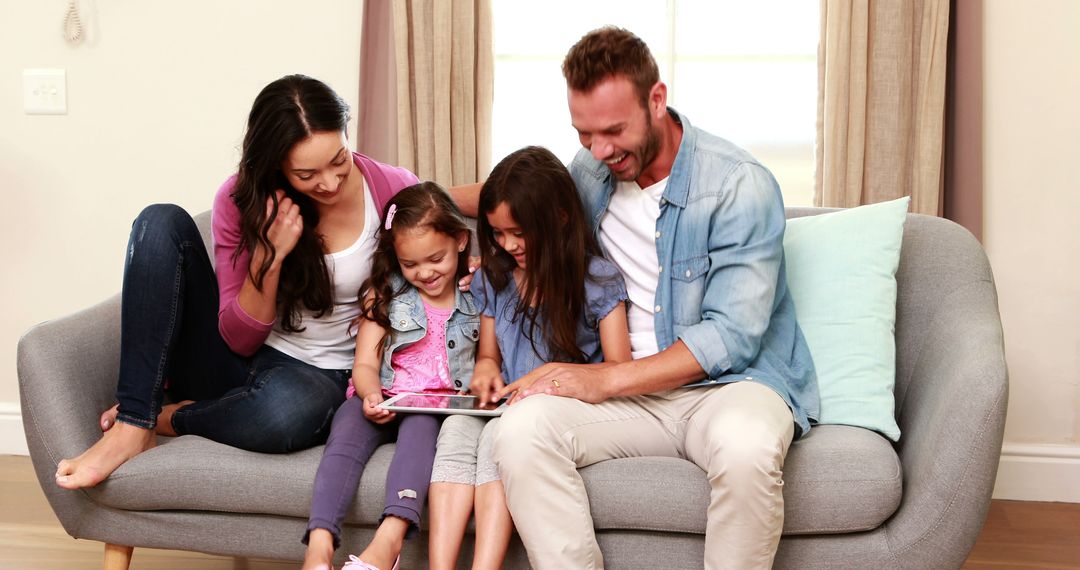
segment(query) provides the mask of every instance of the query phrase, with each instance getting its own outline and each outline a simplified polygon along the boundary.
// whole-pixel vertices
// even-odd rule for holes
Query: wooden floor
[[[101,567],[103,547],[101,543],[72,539],[65,533],[49,507],[35,477],[28,456],[0,456],[0,568],[54,570],[92,569]],[[986,524],[964,569],[1080,569],[1080,504],[993,501]],[[184,570],[193,568],[206,569],[264,570],[299,567],[299,564],[267,560],[227,558],[188,552],[135,548],[131,569]]]

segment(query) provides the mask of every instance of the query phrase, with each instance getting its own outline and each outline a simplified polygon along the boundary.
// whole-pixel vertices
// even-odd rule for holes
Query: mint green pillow
[[[894,418],[896,270],[898,266],[904,225],[910,197],[820,215],[788,219],[784,242],[788,283],[794,300],[798,322],[807,340],[817,373],[820,396],[819,423],[859,426],[879,432],[895,442],[900,438],[900,431]]]

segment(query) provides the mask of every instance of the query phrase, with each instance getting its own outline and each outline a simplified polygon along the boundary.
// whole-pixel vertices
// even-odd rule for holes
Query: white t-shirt
[[[363,229],[357,240],[346,249],[325,255],[333,292],[333,309],[319,318],[315,318],[314,313],[306,309],[301,310],[303,331],[288,333],[281,328],[280,319],[274,326],[265,344],[299,360],[320,368],[329,369],[352,369],[355,352],[355,328],[351,324],[359,314],[358,289],[371,272],[371,258],[375,245],[375,236],[380,223],[376,206],[365,181],[363,191],[365,202],[365,216]]]
[[[665,178],[643,190],[635,181],[618,182],[607,209],[600,222],[600,240],[610,258],[617,266],[624,277],[630,302],[628,317],[632,354],[634,359],[653,355],[659,351],[655,334],[654,305],[660,270],[656,248],[656,222],[660,214],[660,201],[669,178]]]

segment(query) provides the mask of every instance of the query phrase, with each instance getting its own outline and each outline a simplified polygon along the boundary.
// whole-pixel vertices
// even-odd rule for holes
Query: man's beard
[[[651,118],[646,111],[647,126],[645,140],[635,150],[630,151],[630,155],[636,159],[638,163],[638,167],[637,171],[628,171],[625,178],[615,175],[621,181],[630,181],[635,180],[641,176],[641,175],[655,159],[658,153],[660,145],[660,137],[652,122]]]

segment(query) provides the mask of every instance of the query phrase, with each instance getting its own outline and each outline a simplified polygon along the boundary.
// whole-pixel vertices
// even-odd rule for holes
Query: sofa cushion
[[[143,453],[122,466],[108,480],[87,492],[98,503],[126,510],[202,510],[274,515],[307,518],[314,476],[323,447],[285,455],[262,454],[244,451],[195,436],[182,436]],[[785,468],[785,533],[833,533],[873,529],[882,523],[899,505],[901,493],[900,465],[894,450],[883,437],[867,430],[845,426],[819,426],[792,445]],[[582,469],[597,528],[704,533],[709,490],[703,471],[688,461],[672,458],[648,457],[606,461]],[[386,444],[377,449],[361,479],[359,497],[346,516],[347,523],[373,525],[382,513],[385,476],[395,447]]]
[[[819,534],[857,532],[876,528],[886,521],[900,506],[903,490],[903,480],[900,460],[891,443],[879,434],[861,428],[839,425],[814,426],[808,434],[792,444],[784,465],[785,534]]]
[[[159,438],[159,445],[129,460],[98,486],[86,490],[93,500],[107,506],[128,510],[197,510],[276,515],[307,518],[316,471],[323,452],[323,446],[288,454],[268,454],[246,451],[197,436],[188,435],[175,438]],[[354,522],[374,523],[381,516],[385,478],[394,449],[394,445],[383,445],[376,450],[361,477],[360,500],[353,505],[347,518]]]
[[[848,426],[818,426],[791,446],[784,468],[785,534],[813,534],[863,531],[878,527],[899,507],[902,491],[900,460],[887,440],[875,432]],[[675,458],[645,457],[604,461],[581,470],[589,495],[595,526],[599,529],[633,529],[704,533],[709,490],[704,472],[692,463]]]
[[[788,220],[784,242],[788,283],[795,305],[798,322],[807,340],[816,368],[820,397],[819,423],[858,426],[878,431],[896,442],[900,436],[894,409],[895,349],[894,329],[897,291],[895,276],[899,262],[904,224],[910,198],[905,198],[819,215]]]

